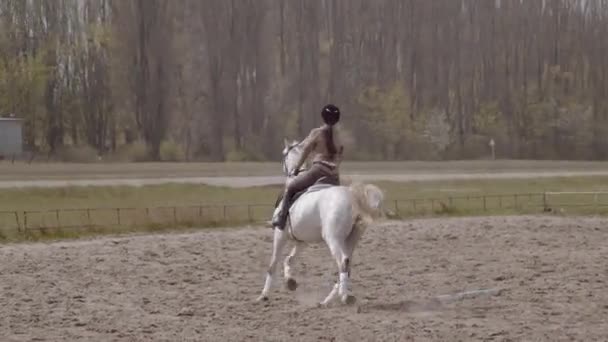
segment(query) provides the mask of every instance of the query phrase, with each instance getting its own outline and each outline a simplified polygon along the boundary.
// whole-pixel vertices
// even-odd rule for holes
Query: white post
[[[492,160],[494,160],[496,159],[495,150],[495,142],[493,138],[492,137],[489,143],[490,148],[491,146]]]

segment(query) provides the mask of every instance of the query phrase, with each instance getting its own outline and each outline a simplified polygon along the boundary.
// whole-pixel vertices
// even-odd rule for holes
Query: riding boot
[[[283,199],[280,206],[280,211],[273,221],[273,225],[281,230],[285,228],[290,205],[292,201],[293,196],[299,192],[304,190],[316,182],[321,177],[325,175],[320,165],[314,165],[311,169],[304,173],[300,174],[288,184],[286,190],[285,188]]]
[[[280,230],[282,230],[285,228],[287,217],[289,211],[288,204],[289,206],[288,201],[286,197],[284,197],[282,202],[281,203],[281,208],[278,214],[274,219],[272,223],[272,224]]]

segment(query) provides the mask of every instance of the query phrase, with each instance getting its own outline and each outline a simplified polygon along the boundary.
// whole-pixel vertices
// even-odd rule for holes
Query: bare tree
[[[167,0],[143,0],[121,1],[113,0],[115,23],[115,28],[123,41],[124,64],[129,66],[127,75],[134,101],[135,116],[138,128],[147,144],[150,158],[160,160],[160,145],[166,135],[171,110],[167,105],[172,87],[171,78],[174,59],[174,53],[172,44],[174,20],[173,13],[175,2]]]

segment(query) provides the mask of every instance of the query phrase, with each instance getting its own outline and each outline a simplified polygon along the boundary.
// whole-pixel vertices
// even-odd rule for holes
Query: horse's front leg
[[[284,276],[287,289],[294,292],[297,288],[297,283],[294,277],[293,278],[293,273],[292,268],[295,257],[299,254],[304,247],[303,243],[297,242],[296,243],[289,254],[284,261]]]
[[[286,239],[286,235],[284,231],[274,227],[273,245],[273,249],[270,264],[266,276],[265,284],[261,294],[257,299],[257,301],[263,301],[268,300],[268,295],[270,290],[272,286],[273,277],[279,257],[285,245]]]

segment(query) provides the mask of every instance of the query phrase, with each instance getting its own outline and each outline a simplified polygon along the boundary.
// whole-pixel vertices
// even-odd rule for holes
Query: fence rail
[[[104,208],[79,208],[17,211],[0,211],[0,230],[15,229],[19,231],[25,231],[35,229],[71,229],[104,227],[151,225],[190,225],[229,222],[257,222],[267,219],[274,205],[268,204],[217,204],[212,205],[159,206],[155,207],[126,207]]]
[[[144,207],[88,208],[12,211],[0,211],[0,230],[15,230],[21,232],[32,230],[61,229],[75,229],[101,227],[114,227],[148,225],[198,225],[247,222],[252,223],[267,221],[271,216],[274,204],[259,204],[208,204],[177,206]],[[456,213],[502,212],[510,210],[525,213],[559,210],[573,208],[577,210],[588,208],[590,213],[604,211],[608,214],[608,192],[545,192],[541,193],[482,194],[428,198],[394,199],[387,202],[384,208],[389,216],[402,218],[425,215],[436,215]]]

